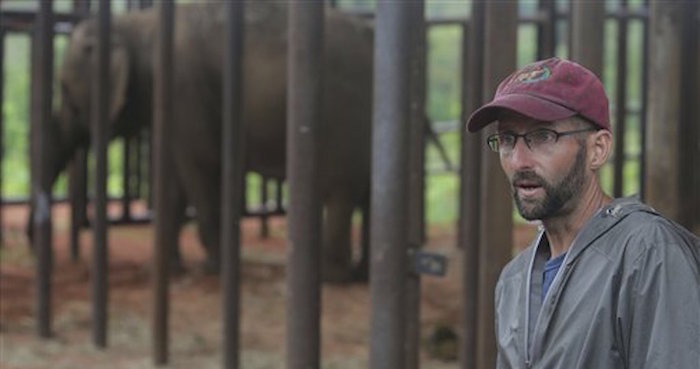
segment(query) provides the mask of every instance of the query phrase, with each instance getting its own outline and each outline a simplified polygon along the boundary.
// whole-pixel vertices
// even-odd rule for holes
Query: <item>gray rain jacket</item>
[[[541,250],[549,246],[542,231],[533,243],[503,269],[496,288],[496,331],[498,350],[498,368],[585,369],[700,369],[700,239],[681,227],[657,214],[653,209],[632,198],[616,199],[588,221],[573,242],[544,300],[541,295],[542,275],[545,258]]]

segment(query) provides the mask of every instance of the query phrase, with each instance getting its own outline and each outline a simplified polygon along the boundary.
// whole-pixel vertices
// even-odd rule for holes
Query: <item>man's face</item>
[[[510,182],[515,202],[521,216],[527,220],[544,219],[567,214],[575,208],[586,179],[586,146],[580,143],[574,135],[561,137],[552,144],[531,149],[526,144],[523,137],[519,137],[511,152],[500,151],[501,164]],[[545,128],[560,132],[568,131],[579,128],[567,121],[551,123],[535,121],[519,115],[507,114],[499,118],[498,133],[508,132],[521,135],[541,128]]]

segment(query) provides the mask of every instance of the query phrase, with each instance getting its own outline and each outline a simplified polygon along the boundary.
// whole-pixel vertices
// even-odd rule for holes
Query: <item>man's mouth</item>
[[[541,191],[543,191],[543,187],[539,183],[532,181],[516,181],[513,185],[513,187],[520,198],[532,197],[536,195]]]

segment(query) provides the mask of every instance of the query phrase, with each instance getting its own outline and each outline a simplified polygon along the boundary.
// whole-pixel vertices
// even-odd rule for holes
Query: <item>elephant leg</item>
[[[206,259],[204,263],[204,271],[208,273],[215,273],[219,271],[220,256],[220,183],[218,174],[204,169],[217,166],[215,164],[207,165],[184,153],[177,153],[176,158],[180,175],[183,182],[189,203],[195,207],[199,238],[206,252]]]
[[[361,208],[362,221],[361,234],[361,257],[354,271],[354,279],[358,281],[367,281],[369,277],[370,246],[370,216],[369,201],[363,201]]]
[[[170,261],[170,269],[175,274],[181,274],[184,270],[182,259],[179,246],[179,236],[185,220],[185,197],[181,186],[177,181],[173,181],[164,189],[165,193],[163,214],[160,217],[161,226],[167,230],[171,230],[172,232],[164,235],[165,239],[164,241],[169,250],[167,251]]]
[[[175,238],[171,252],[171,269],[176,275],[184,272],[183,262],[179,242],[180,235],[182,228],[186,221],[186,197],[181,185],[179,183],[169,188],[169,198],[172,203],[174,215],[173,217],[167,217],[172,219],[174,229],[176,229]]]
[[[325,212],[323,232],[322,270],[323,280],[327,282],[333,282],[338,283],[353,281],[351,237],[351,221],[354,208],[354,204],[351,197],[344,194],[334,193],[327,200],[325,204]]]
[[[204,245],[207,252],[206,259],[204,263],[204,270],[208,273],[218,273],[220,269],[221,258],[220,257],[220,214],[219,203],[218,201],[209,206],[209,209],[203,213],[198,210],[199,228],[199,232],[200,240]]]

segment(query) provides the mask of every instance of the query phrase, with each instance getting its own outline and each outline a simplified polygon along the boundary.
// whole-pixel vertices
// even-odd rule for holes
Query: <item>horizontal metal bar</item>
[[[9,10],[0,12],[0,24],[2,25],[2,29],[8,32],[15,32],[25,33],[30,32],[34,27],[36,16],[36,12],[23,10]],[[54,22],[54,32],[62,34],[66,34],[70,32],[72,28],[72,25],[77,23],[84,18],[77,14],[67,13],[55,13],[53,18]]]

